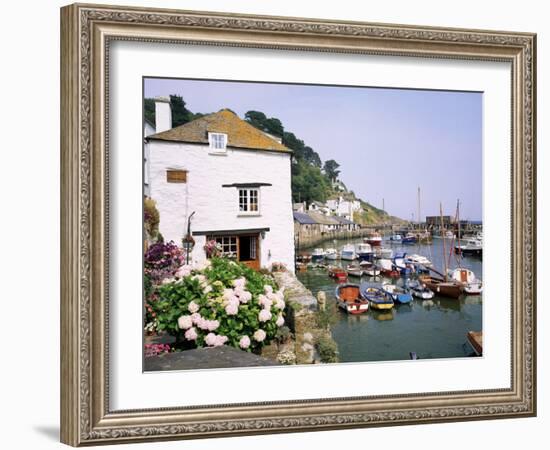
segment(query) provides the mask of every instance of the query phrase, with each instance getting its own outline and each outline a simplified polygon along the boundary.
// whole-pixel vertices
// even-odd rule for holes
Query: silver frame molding
[[[535,156],[536,34],[527,33],[441,28],[218,13],[75,4],[61,8],[61,434],[61,441],[74,446],[143,441],[290,432],[532,416],[536,415],[536,178]],[[149,410],[110,411],[108,392],[108,233],[108,111],[107,107],[109,42],[123,40],[367,54],[501,61],[512,63],[512,135],[512,234],[512,318],[511,387],[507,389],[310,400]]]

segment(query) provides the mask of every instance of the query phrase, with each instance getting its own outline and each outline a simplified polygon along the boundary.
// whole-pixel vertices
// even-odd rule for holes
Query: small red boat
[[[332,278],[333,278],[339,282],[342,282],[347,280],[347,274],[345,270],[339,267],[336,267],[332,266],[328,268],[328,275]]]

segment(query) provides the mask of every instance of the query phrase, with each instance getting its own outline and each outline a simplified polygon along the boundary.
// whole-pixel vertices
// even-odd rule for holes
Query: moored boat
[[[401,243],[404,244],[414,244],[417,242],[417,238],[414,234],[410,233],[407,233],[407,235],[403,237]]]
[[[464,291],[467,295],[478,295],[482,293],[482,284],[481,280],[477,279],[474,272],[466,268],[459,267],[453,270],[449,270],[448,274],[451,279],[456,281],[462,284]]]
[[[375,232],[370,233],[365,239],[364,237],[364,241],[372,246],[380,246],[382,242],[382,238],[381,234],[375,231]]]
[[[363,261],[359,264],[364,273],[362,274],[367,275],[373,277],[379,276],[381,272],[379,268],[373,263],[369,261]]]
[[[339,282],[346,281],[347,279],[347,274],[345,270],[340,267],[332,266],[331,265],[328,269],[328,273],[329,277],[336,279]]]
[[[380,288],[372,286],[367,283],[365,283],[360,286],[361,295],[368,300],[371,309],[385,310],[393,308],[394,304],[393,300],[383,292]]]
[[[377,262],[377,266],[378,266],[382,275],[389,277],[394,277],[396,278],[400,276],[399,272],[394,268],[393,262],[389,259],[379,259]]]
[[[470,238],[461,241],[454,246],[455,253],[467,256],[471,255],[476,256],[482,256],[483,244],[481,240],[476,238]]]
[[[416,254],[406,255],[406,261],[412,263],[416,265],[421,265],[425,267],[431,267],[432,263],[429,259],[424,256]]]
[[[415,271],[414,265],[409,262],[407,262],[406,257],[407,253],[400,253],[395,255],[393,259],[393,264],[395,269],[398,270],[401,276],[408,276]]]
[[[401,242],[402,240],[402,236],[399,234],[394,234],[389,237],[389,239],[390,241],[395,242]]]
[[[407,283],[407,287],[411,293],[413,297],[415,297],[424,300],[428,300],[434,298],[434,293],[424,284],[418,281],[414,280]]]
[[[342,260],[352,260],[356,259],[357,255],[356,256],[355,248],[353,244],[347,244],[342,248],[340,256]]]
[[[336,249],[332,248],[329,248],[325,250],[324,257],[327,260],[336,260],[338,256],[338,253]]]
[[[338,306],[349,314],[361,314],[367,311],[369,306],[369,301],[362,296],[359,285],[347,283],[336,287],[335,294]]]
[[[436,294],[452,298],[458,299],[462,295],[463,289],[462,285],[457,282],[453,280],[447,280],[428,275],[422,275],[419,277],[419,281],[427,286],[431,290]]]
[[[358,264],[354,263],[347,266],[346,270],[348,275],[351,276],[360,277],[363,275],[363,271],[362,267]]]
[[[395,303],[399,303],[404,304],[412,302],[412,295],[404,289],[396,285],[390,284],[383,284],[382,289]]]
[[[312,253],[311,256],[311,261],[312,263],[316,263],[322,261],[324,258],[325,253],[324,249],[320,248],[315,248]]]
[[[373,253],[371,245],[367,243],[360,243],[356,245],[355,250],[358,259],[362,261],[371,261],[373,258]]]

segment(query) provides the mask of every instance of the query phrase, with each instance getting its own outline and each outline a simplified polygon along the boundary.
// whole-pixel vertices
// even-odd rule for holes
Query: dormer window
[[[215,152],[225,152],[227,144],[227,134],[221,133],[209,133],[208,136],[210,148],[212,150]]]

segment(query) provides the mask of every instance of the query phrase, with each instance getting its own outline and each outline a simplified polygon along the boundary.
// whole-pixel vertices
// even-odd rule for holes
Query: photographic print
[[[445,358],[465,358],[483,355],[482,92],[474,92],[185,79],[143,78],[144,316],[144,371],[348,363]]]

